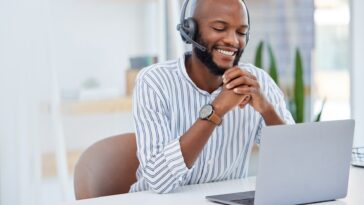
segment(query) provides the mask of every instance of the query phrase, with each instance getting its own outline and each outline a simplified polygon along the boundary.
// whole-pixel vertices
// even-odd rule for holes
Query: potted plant
[[[303,74],[303,64],[301,55],[300,50],[296,47],[295,54],[295,58],[294,62],[295,68],[294,78],[293,93],[287,96],[288,98],[288,107],[296,123],[300,123],[304,122],[305,118],[304,114],[305,104],[305,94]],[[273,49],[269,43],[267,43],[268,52],[269,56],[269,67],[267,71],[272,78],[278,86],[280,86],[279,81],[279,76],[278,72],[276,59],[274,55]],[[259,68],[264,68],[263,63],[263,56],[265,43],[262,40],[258,45],[256,50],[255,59],[255,65]],[[324,100],[321,107],[320,111],[313,120],[315,121],[320,121],[325,102],[327,100]]]

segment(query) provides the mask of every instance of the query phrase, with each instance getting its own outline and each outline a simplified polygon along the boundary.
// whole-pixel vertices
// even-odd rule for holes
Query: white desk
[[[255,177],[250,177],[244,180],[235,180],[220,182],[203,184],[191,185],[183,187],[175,193],[164,194],[160,195],[149,191],[117,195],[84,200],[70,202],[62,205],[121,205],[125,204],[132,205],[142,205],[146,204],[169,205],[182,205],[209,204],[211,205],[216,204],[206,200],[205,196],[209,195],[220,194],[253,190],[255,187]],[[356,168],[352,167],[350,173],[348,196],[346,198],[335,201],[320,203],[320,205],[364,205],[364,169]]]

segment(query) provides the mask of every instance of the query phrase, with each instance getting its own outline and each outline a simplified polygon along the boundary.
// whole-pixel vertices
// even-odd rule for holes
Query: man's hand
[[[250,96],[236,94],[233,90],[225,88],[227,87],[224,84],[222,92],[216,97],[212,103],[213,106],[218,115],[221,117],[231,110],[232,109],[237,106],[239,106],[242,108],[249,102],[250,98]]]
[[[223,76],[223,81],[224,85],[227,89],[231,90],[236,94],[242,96],[246,96],[250,97],[248,103],[257,111],[262,114],[271,108],[271,104],[267,100],[265,96],[261,91],[259,83],[256,77],[249,72],[243,70],[236,66],[232,68],[227,70]],[[243,101],[239,106],[244,107],[245,105]]]

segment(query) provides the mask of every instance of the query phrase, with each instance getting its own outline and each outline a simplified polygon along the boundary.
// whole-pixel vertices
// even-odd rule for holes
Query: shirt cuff
[[[174,176],[180,180],[183,180],[184,175],[189,171],[188,167],[186,165],[182,154],[180,145],[179,141],[179,137],[166,146],[165,147],[164,155],[169,169]]]

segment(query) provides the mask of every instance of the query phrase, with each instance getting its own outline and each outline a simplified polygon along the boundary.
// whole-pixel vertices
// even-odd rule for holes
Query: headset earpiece
[[[194,40],[195,38],[197,27],[197,25],[194,19],[190,17],[188,18],[183,20],[181,29],[182,29],[183,32],[190,37],[190,39]],[[189,44],[192,43],[189,39],[187,39],[182,35],[181,35],[184,42],[189,43]]]

